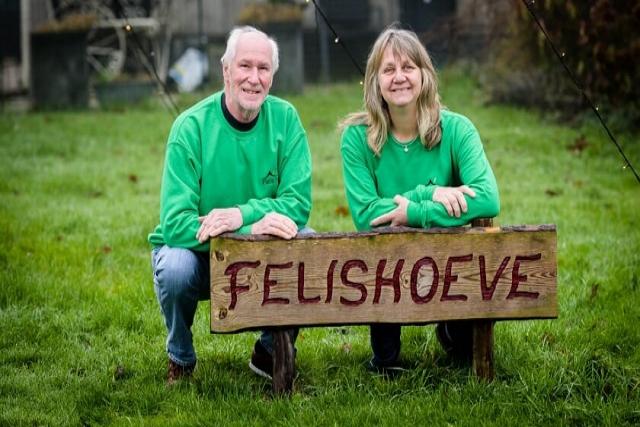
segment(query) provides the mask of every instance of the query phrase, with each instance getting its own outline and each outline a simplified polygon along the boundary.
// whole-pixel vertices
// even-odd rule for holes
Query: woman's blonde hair
[[[350,125],[367,125],[367,143],[378,157],[386,140],[391,124],[387,103],[381,95],[378,74],[385,48],[390,47],[395,54],[405,55],[413,61],[421,71],[422,79],[422,87],[417,100],[417,115],[418,131],[422,145],[430,149],[437,145],[441,139],[440,116],[441,103],[437,88],[437,76],[431,60],[426,50],[414,32],[391,27],[383,31],[375,42],[368,57],[364,82],[364,101],[365,111],[350,114],[339,125],[341,130]]]

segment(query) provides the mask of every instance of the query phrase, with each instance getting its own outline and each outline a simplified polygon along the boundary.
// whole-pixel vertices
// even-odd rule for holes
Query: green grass
[[[403,360],[416,369],[392,383],[366,373],[364,363],[369,357],[368,330],[364,327],[303,329],[298,345],[296,393],[289,399],[272,398],[269,385],[251,374],[246,366],[256,334],[210,335],[208,328],[208,303],[199,305],[194,333],[199,362],[193,383],[165,388],[164,328],[153,290],[146,236],[158,220],[158,196],[165,141],[172,117],[156,102],[104,112],[47,112],[22,115],[4,113],[0,118],[0,425],[144,424],[149,425],[235,424],[314,425],[400,425],[412,423],[480,425],[638,425],[640,419],[640,187],[629,171],[624,171],[618,153],[594,121],[576,127],[561,126],[525,109],[482,105],[482,91],[459,70],[442,76],[444,102],[453,110],[468,115],[478,127],[501,189],[502,210],[498,224],[555,223],[558,229],[558,281],[560,317],[556,320],[497,323],[495,338],[496,380],[488,385],[475,380],[466,368],[451,363],[437,344],[431,326],[403,328]],[[289,98],[298,108],[308,133],[314,160],[312,227],[319,231],[351,231],[352,223],[336,209],[346,205],[342,185],[336,121],[361,103],[359,84],[307,88],[304,96]],[[640,167],[640,146],[637,135],[620,134],[619,139],[633,162]],[[566,148],[583,134],[588,146],[577,154]],[[192,98],[179,100],[183,109]]]

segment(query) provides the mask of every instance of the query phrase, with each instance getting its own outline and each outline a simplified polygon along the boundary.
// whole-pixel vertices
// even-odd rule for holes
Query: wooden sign
[[[556,230],[554,225],[537,226],[439,229],[388,229],[371,233],[333,233],[313,234],[288,241],[261,236],[230,235],[211,239],[211,330],[218,334],[271,326],[294,326],[364,324],[379,322],[414,324],[447,320],[480,319],[557,318],[556,274]]]

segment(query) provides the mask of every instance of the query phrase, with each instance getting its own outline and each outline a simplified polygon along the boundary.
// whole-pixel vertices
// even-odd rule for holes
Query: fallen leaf
[[[128,178],[130,182],[135,183],[139,182],[138,181],[138,176],[134,174],[129,174]]]
[[[567,146],[568,150],[575,154],[579,154],[587,148],[589,144],[585,136],[584,135],[580,135],[579,137],[575,139],[573,143]]]
[[[341,205],[335,208],[335,213],[338,217],[339,216],[345,217],[349,215],[349,211],[348,208],[342,205]]]
[[[599,284],[595,283],[596,284],[592,284],[591,289],[590,301],[593,301],[597,296],[598,291],[599,287]]]
[[[545,194],[551,197],[554,197],[559,195],[562,194],[562,191],[559,190],[547,189],[545,190]]]
[[[554,344],[556,340],[554,335],[547,331],[545,331],[542,336],[541,338],[543,344],[552,345]]]
[[[104,245],[101,249],[101,250],[104,254],[108,254],[112,252],[112,248],[110,246],[106,245]]]

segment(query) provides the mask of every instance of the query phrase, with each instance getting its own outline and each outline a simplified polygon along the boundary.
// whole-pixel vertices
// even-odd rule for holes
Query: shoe
[[[437,324],[436,329],[436,337],[448,356],[458,361],[465,362],[470,362],[472,359],[473,345],[473,332],[470,324],[457,322],[442,322]]]
[[[168,364],[167,385],[171,386],[183,379],[189,379],[192,375],[195,368],[195,363],[191,365],[182,366],[175,362],[170,359]]]
[[[271,381],[272,380],[273,366],[273,359],[271,355],[258,340],[255,344],[249,365],[249,368],[256,374]]]
[[[387,378],[392,379],[396,378],[409,370],[401,366],[397,361],[394,363],[390,363],[383,366],[376,364],[372,358],[367,364],[367,370],[374,373],[379,374]]]

